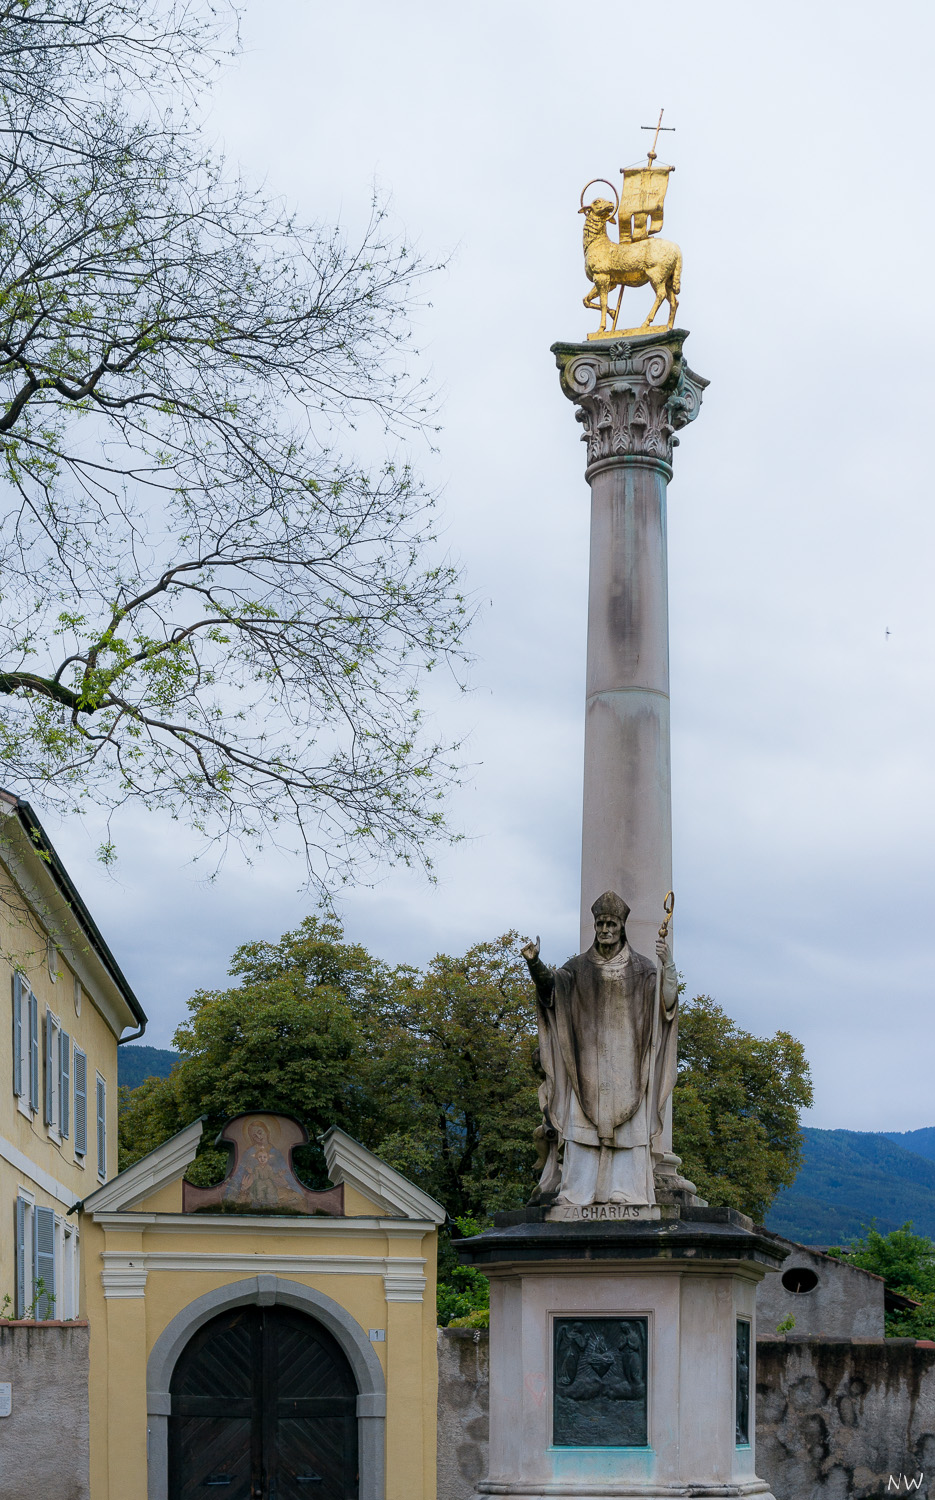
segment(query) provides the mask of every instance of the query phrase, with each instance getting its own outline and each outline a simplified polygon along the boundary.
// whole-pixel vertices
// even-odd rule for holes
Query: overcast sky
[[[549,345],[588,333],[577,199],[584,182],[639,159],[661,105],[675,131],[660,149],[674,163],[665,226],[685,254],[678,324],[689,329],[688,362],[711,381],[699,420],[683,434],[669,497],[676,955],[691,993],[711,993],[739,1023],[763,1035],[783,1027],[804,1041],[817,1089],[812,1125],[901,1130],[935,1124],[933,990],[935,643],[932,480],[933,8],[926,4],[839,3],[614,5],[603,14],[547,0],[454,4],[359,1],[352,10],[313,0],[247,0],[244,54],[219,87],[210,124],[229,156],[312,219],[361,224],[374,180],[392,194],[396,218],[429,257],[450,255],[421,328],[429,362],[445,393],[439,454],[415,454],[443,495],[445,539],[485,608],[472,640],[477,659],[469,698],[441,686],[431,695],[440,731],[467,734],[471,778],[450,809],[468,839],[438,856],[438,886],[399,872],[342,900],[348,934],[386,959],[419,963],[515,927],[542,935],[544,957],[558,962],[576,949],[589,499],[574,408],[561,395]],[[57,844],[151,1018],[147,1040],[166,1046],[194,988],[223,985],[230,951],[243,940],[279,936],[310,908],[296,863],[271,855],[251,867],[234,858],[206,885],[182,829],[164,818],[126,815],[118,831],[123,856],[113,876],[95,867],[96,826],[52,828]],[[643,317],[649,293],[629,291],[631,326]]]

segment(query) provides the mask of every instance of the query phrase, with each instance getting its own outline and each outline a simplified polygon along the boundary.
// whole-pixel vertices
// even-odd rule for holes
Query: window
[[[56,1255],[55,1213],[53,1209],[38,1206],[33,1209],[34,1280],[35,1311],[33,1316],[38,1320],[45,1320],[55,1317]]]
[[[69,1059],[70,1037],[64,1032],[59,1020],[52,1012],[47,1010],[45,1020],[45,1091],[44,1114],[45,1122],[54,1137],[60,1139],[68,1135],[68,1121],[69,1113],[67,1091],[63,1092],[69,1076]]]
[[[39,1106],[39,1026],[37,997],[29,990],[26,1007],[28,1019],[28,1096],[30,1109],[37,1113]]]
[[[15,1206],[16,1316],[47,1320],[61,1315],[56,1310],[60,1299],[67,1304],[73,1302],[77,1283],[77,1249],[70,1251],[71,1293],[63,1278],[64,1263],[62,1252],[65,1230],[64,1221],[56,1215],[54,1209],[35,1205],[25,1189],[20,1189]]]
[[[73,1061],[74,1075],[74,1147],[76,1156],[84,1156],[87,1151],[87,1057],[75,1044]]]
[[[15,1207],[15,1262],[16,1278],[15,1317],[24,1318],[32,1302],[32,1225],[33,1203],[21,1194],[17,1196]]]
[[[806,1267],[794,1267],[782,1273],[781,1282],[782,1286],[791,1293],[800,1294],[811,1292],[818,1286],[819,1278],[813,1269]]]
[[[61,1029],[59,1036],[59,1055],[58,1059],[59,1081],[59,1130],[62,1137],[67,1138],[70,1132],[70,1081],[71,1039],[68,1033]]]
[[[66,1220],[56,1219],[56,1228],[60,1237],[59,1274],[59,1283],[57,1287],[56,1316],[65,1319],[78,1318],[80,1310],[79,1243],[77,1228]]]
[[[13,1082],[14,1094],[18,1099],[23,1096],[25,1088],[25,1079],[28,1066],[25,1048],[25,1032],[23,1008],[22,982],[19,973],[14,973],[12,977],[13,1031]]]
[[[105,1180],[107,1175],[106,1150],[106,1082],[98,1073],[96,1081],[97,1137],[97,1171],[101,1180]]]
[[[13,975],[13,1069],[14,1091],[20,1109],[27,1114],[39,1108],[39,1045],[38,1002],[21,974]]]

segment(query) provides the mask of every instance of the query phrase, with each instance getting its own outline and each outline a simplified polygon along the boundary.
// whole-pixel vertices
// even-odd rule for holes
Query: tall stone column
[[[637,950],[652,958],[664,898],[672,883],[666,496],[677,432],[697,416],[706,382],[683,362],[684,330],[672,330],[621,339],[553,346],[565,395],[575,403],[586,446],[586,477],[591,489],[591,524],[581,896],[581,951],[593,942],[592,902],[606,889],[616,890],[631,906],[627,937]]]

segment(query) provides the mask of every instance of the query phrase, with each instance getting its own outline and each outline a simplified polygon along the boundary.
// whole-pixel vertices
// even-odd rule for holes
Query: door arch
[[[261,1306],[283,1305],[306,1313],[334,1335],[351,1364],[359,1393],[357,1399],[359,1467],[359,1500],[384,1500],[384,1432],[386,1409],[386,1385],[382,1366],[364,1329],[342,1305],[313,1287],[272,1273],[262,1273],[213,1287],[182,1308],[156,1338],[147,1362],[147,1440],[148,1500],[168,1500],[168,1423],[171,1412],[170,1384],[176,1363],[194,1333],[223,1310],[250,1304]],[[217,1487],[218,1499],[230,1489]]]
[[[179,1356],[170,1383],[169,1458],[169,1500],[201,1500],[206,1487],[219,1490],[230,1500],[358,1500],[357,1423],[357,1387],[350,1363],[336,1339],[317,1321],[287,1306],[247,1305],[225,1310],[198,1329]]]

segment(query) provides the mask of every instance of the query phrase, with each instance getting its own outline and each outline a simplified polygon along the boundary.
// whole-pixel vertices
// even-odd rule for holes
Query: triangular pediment
[[[94,1212],[117,1212],[132,1209],[156,1192],[181,1178],[196,1155],[203,1131],[204,1117],[201,1117],[89,1195],[83,1201],[84,1210]]]
[[[330,1180],[336,1185],[344,1183],[358,1192],[384,1214],[411,1219],[428,1220],[440,1225],[446,1220],[446,1209],[338,1127],[333,1127],[320,1138],[325,1155]]]

